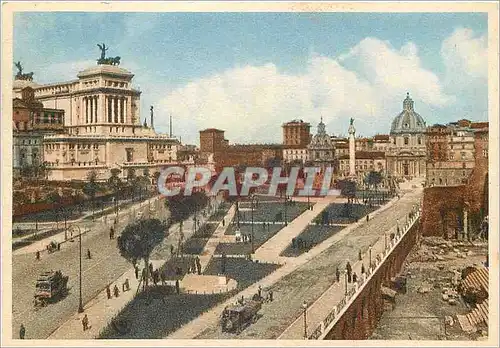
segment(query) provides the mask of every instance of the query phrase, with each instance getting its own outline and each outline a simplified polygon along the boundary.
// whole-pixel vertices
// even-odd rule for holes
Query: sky
[[[322,116],[330,135],[345,135],[352,116],[358,135],[388,134],[392,120],[402,109],[402,102],[408,92],[415,103],[415,109],[429,125],[450,122],[460,119],[487,120],[487,13],[203,13],[23,12],[14,14],[14,61],[21,61],[26,72],[33,71],[36,83],[62,82],[75,79],[78,72],[94,65],[101,54],[96,43],[106,43],[108,56],[121,56],[121,66],[135,74],[133,85],[141,90],[141,113],[143,120],[152,104],[155,108],[155,129],[168,133],[169,114],[173,119],[173,133],[185,143],[198,144],[199,130],[214,127],[225,130],[227,139],[232,143],[274,143],[282,141],[282,123],[295,119],[311,122],[313,134]]]

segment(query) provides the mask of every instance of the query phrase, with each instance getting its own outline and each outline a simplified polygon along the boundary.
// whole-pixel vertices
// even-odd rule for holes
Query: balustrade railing
[[[420,216],[422,210],[414,208],[409,218],[402,228],[397,225],[390,229],[389,232],[395,228],[394,238],[388,243],[387,243],[383,253],[380,253],[375,259],[370,268],[369,266],[366,272],[345,295],[342,299],[330,312],[323,321],[319,324],[308,338],[311,339],[321,339],[331,327],[334,322],[339,318],[341,313],[357,296],[363,289],[363,286],[370,280],[372,276],[397,245],[402,238],[413,226]],[[385,242],[386,234],[377,242]]]

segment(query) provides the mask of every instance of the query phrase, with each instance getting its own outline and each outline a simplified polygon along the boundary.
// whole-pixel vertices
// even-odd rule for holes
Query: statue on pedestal
[[[121,57],[117,56],[118,57],[110,57],[106,58],[106,51],[109,49],[103,42],[101,46],[101,44],[97,44],[97,45],[101,51],[101,57],[97,60],[97,64],[100,65],[104,64],[105,65],[119,65]]]
[[[23,73],[23,69],[22,65],[20,61],[16,62],[14,64],[18,70],[18,71],[15,77],[16,80],[23,80],[32,81],[33,79],[33,72],[27,73]]]

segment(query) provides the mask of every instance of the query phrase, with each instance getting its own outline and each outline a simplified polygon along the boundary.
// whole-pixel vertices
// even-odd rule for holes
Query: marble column
[[[355,129],[353,125],[353,119],[351,119],[351,123],[349,129],[348,128],[349,138],[349,176],[354,177],[356,176],[355,163]]]

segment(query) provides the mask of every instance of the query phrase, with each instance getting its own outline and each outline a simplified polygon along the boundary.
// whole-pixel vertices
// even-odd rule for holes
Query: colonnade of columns
[[[110,123],[126,123],[127,107],[127,98],[120,96],[106,96],[106,100],[107,122]]]
[[[102,96],[95,95],[97,96],[86,96],[82,98],[82,104],[81,109],[83,110],[84,120],[85,124],[106,123],[118,123],[122,124],[132,121],[127,119],[127,114],[129,109],[131,109],[130,102],[128,98],[124,96],[114,96],[110,95]]]

